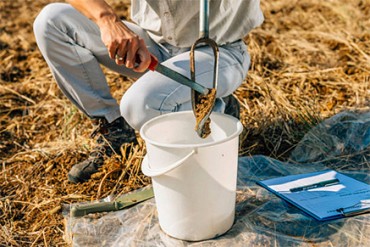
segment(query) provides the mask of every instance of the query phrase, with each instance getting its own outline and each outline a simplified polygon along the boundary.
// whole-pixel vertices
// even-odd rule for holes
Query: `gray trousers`
[[[85,114],[90,118],[105,117],[110,123],[121,115],[134,128],[138,131],[144,123],[152,118],[166,113],[178,111],[191,110],[191,99],[190,88],[174,81],[156,72],[149,71],[141,74],[134,72],[123,65],[117,65],[114,60],[109,57],[108,52],[101,39],[98,26],[71,6],[63,3],[53,3],[45,6],[34,21],[34,32],[38,46],[48,65],[59,87],[68,99]],[[232,94],[240,85],[246,76],[250,63],[250,59],[246,46],[243,41],[238,41],[231,44],[220,46],[219,73],[216,104],[213,111],[224,112],[225,105],[221,98]],[[144,40],[150,52],[157,57],[162,64],[190,78],[189,48],[180,48],[165,44],[159,44],[153,41],[143,29],[133,23],[125,22],[127,26]],[[213,65],[214,57],[211,49],[207,46],[198,48],[195,54],[196,78],[197,82],[207,87],[212,87],[213,77]],[[100,64],[124,76],[138,78],[135,82],[124,94],[119,104],[112,96]]]

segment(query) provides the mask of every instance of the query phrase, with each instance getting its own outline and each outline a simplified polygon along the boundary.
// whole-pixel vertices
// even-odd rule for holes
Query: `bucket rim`
[[[140,129],[140,135],[145,142],[147,142],[152,145],[161,147],[176,148],[199,148],[203,147],[212,146],[229,141],[240,135],[243,129],[243,126],[239,119],[236,118],[226,114],[217,112],[212,112],[212,115],[218,115],[232,120],[235,121],[236,127],[236,131],[231,135],[217,141],[205,143],[193,144],[168,144],[151,140],[147,138],[146,137],[144,133],[144,129],[150,124],[155,121],[156,121],[161,118],[172,117],[173,115],[188,114],[193,114],[193,112],[191,111],[183,111],[179,112],[173,112],[158,116],[151,119],[146,122]]]

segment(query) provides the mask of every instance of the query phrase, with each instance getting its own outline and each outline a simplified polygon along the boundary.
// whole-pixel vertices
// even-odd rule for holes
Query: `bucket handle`
[[[172,164],[163,168],[159,169],[151,169],[149,165],[149,160],[147,155],[145,156],[144,156],[141,167],[144,174],[145,175],[150,177],[154,177],[158,176],[163,175],[173,170],[181,165],[194,154],[196,153],[195,149],[194,148],[191,152],[184,157]]]

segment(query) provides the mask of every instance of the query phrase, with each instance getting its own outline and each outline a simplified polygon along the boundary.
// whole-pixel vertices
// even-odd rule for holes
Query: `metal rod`
[[[193,81],[181,74],[169,68],[158,63],[157,67],[154,69],[158,72],[180,83],[189,87],[202,94],[208,94],[209,90],[203,86]]]
[[[198,38],[208,38],[209,34],[209,5],[208,1],[210,0],[201,0],[200,3],[200,29],[199,27],[200,33],[200,37]]]

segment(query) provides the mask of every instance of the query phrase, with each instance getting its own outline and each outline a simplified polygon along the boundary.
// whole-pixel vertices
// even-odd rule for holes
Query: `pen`
[[[308,190],[316,188],[326,187],[329,186],[334,185],[339,183],[339,179],[330,179],[332,180],[327,180],[316,183],[303,186],[292,188],[291,187],[290,192],[296,192]]]
[[[368,213],[370,213],[370,200],[368,199],[366,200],[361,200],[360,202],[348,207],[340,208],[336,209],[336,211],[342,214],[342,215],[346,217],[358,215]]]
[[[335,210],[340,213],[344,216],[347,217],[354,216],[367,213],[370,213],[370,208],[365,208],[354,210],[349,212],[345,212],[345,209],[343,208],[338,208],[340,209]]]

